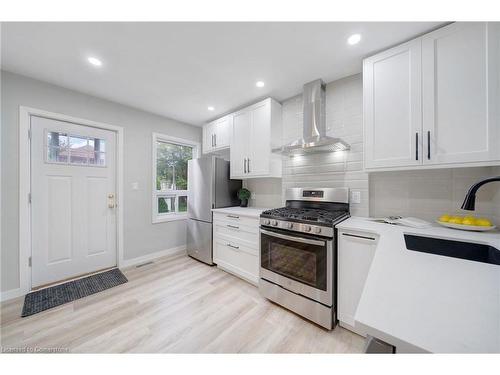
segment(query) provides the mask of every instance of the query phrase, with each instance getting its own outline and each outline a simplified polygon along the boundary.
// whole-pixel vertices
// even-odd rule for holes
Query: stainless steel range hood
[[[295,155],[341,151],[350,149],[349,145],[339,138],[331,137],[326,135],[326,118],[325,103],[326,99],[324,82],[320,79],[304,84],[303,99],[303,137],[279,148],[272,150],[274,152],[292,156]]]

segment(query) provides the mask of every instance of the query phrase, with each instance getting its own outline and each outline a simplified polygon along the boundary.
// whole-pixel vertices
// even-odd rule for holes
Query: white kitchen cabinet
[[[364,60],[363,71],[364,118],[365,126],[365,168],[394,167],[411,166],[421,164],[421,129],[422,123],[421,100],[421,40],[417,39],[378,54]]]
[[[220,119],[211,122],[203,126],[203,133],[202,137],[203,141],[203,154],[214,152],[229,148],[232,130],[232,125],[233,119],[231,114]]]
[[[498,23],[462,23],[458,22],[444,27],[411,41],[368,58],[364,60],[363,73],[365,168],[369,171],[443,167],[459,167],[489,165],[497,165],[500,161],[500,119],[498,105],[500,101],[500,35]]]
[[[499,160],[498,118],[494,117],[500,102],[498,94],[498,72],[500,65],[497,53],[489,54],[497,48],[500,40],[485,22],[464,22],[452,24],[422,37],[423,85],[423,104],[424,164],[463,163]],[[489,98],[498,100],[489,102]]]
[[[260,177],[281,177],[281,156],[272,152],[272,148],[277,148],[281,142],[281,131],[282,127],[281,116],[281,105],[273,99],[269,98],[239,111],[233,115],[233,130],[230,147],[231,177],[241,179]]]
[[[359,334],[365,335],[361,327],[357,327],[354,319],[357,307],[361,297],[368,274],[375,252],[378,236],[369,232],[365,232],[346,230],[339,230],[338,237],[338,318],[341,325]]]
[[[213,258],[218,267],[248,281],[257,286],[259,279],[259,218],[230,213],[220,212],[214,212],[213,217]]]

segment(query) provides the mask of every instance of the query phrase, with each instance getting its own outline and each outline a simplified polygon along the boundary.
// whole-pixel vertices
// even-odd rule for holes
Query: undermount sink
[[[500,265],[500,251],[494,247],[489,245],[467,242],[444,239],[423,236],[404,234],[406,246],[408,250],[443,256],[458,258],[473,261],[492,264],[496,265]]]

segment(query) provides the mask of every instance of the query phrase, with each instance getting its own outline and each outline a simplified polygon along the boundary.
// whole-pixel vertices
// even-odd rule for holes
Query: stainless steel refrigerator
[[[229,162],[223,159],[211,156],[188,160],[188,215],[187,238],[187,251],[188,255],[205,263],[213,265],[212,232],[212,210],[210,209],[237,206],[240,202],[236,194],[242,185],[242,180],[230,180]]]

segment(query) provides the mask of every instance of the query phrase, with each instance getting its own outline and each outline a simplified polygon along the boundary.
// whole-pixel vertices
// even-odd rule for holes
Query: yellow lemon
[[[492,222],[490,220],[483,218],[481,218],[476,220],[476,225],[485,227],[492,226]]]
[[[444,215],[442,215],[439,219],[439,221],[444,222],[449,222],[450,218],[451,218],[450,215],[446,214]]]
[[[462,224],[465,225],[473,226],[477,225],[476,222],[477,221],[474,217],[468,216],[462,220]]]
[[[461,217],[457,216],[452,216],[449,221],[449,223],[456,224],[462,224],[463,219]]]

